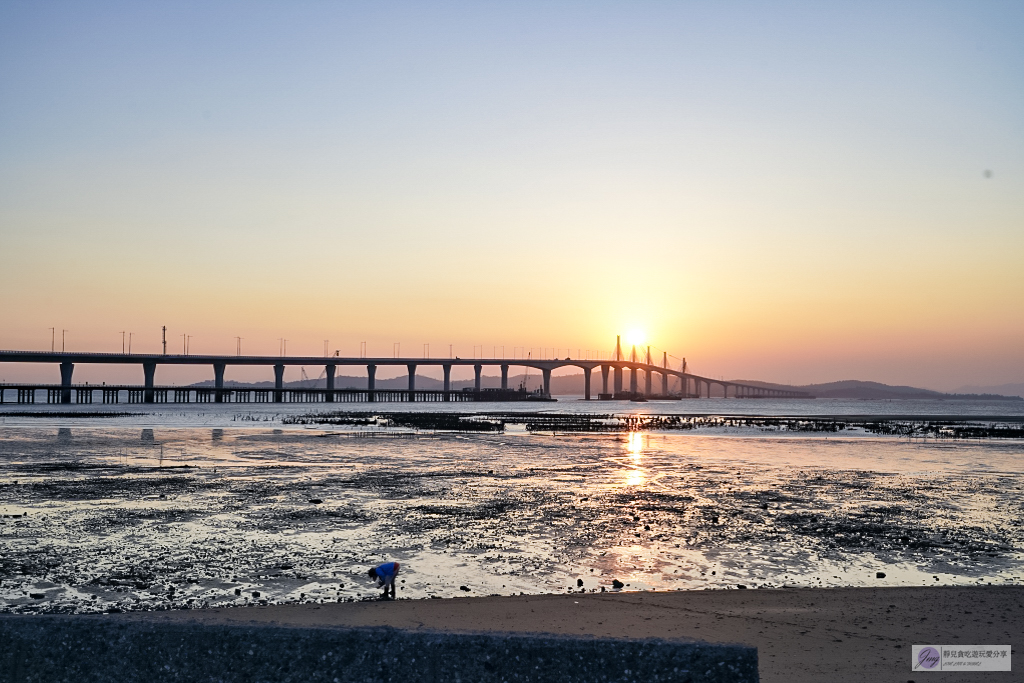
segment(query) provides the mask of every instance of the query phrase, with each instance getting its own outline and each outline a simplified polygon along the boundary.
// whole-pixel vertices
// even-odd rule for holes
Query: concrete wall
[[[528,635],[484,634],[475,635],[404,631],[387,628],[303,628],[254,626],[249,627],[151,622],[98,615],[94,616],[0,616],[0,681],[23,683],[38,681],[112,682],[205,681],[244,682],[399,682],[403,683],[521,681],[563,683],[614,681],[717,683],[745,683],[758,681],[756,649],[750,647],[680,643],[657,640],[620,640]]]

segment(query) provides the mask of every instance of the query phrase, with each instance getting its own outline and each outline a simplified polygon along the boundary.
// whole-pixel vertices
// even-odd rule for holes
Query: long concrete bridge
[[[466,400],[464,392],[451,391],[451,369],[457,366],[472,366],[475,373],[475,396],[483,395],[481,383],[483,367],[500,368],[502,390],[508,392],[508,369],[513,366],[540,370],[543,382],[542,396],[550,397],[551,371],[566,367],[580,368],[584,375],[584,398],[592,399],[592,372],[598,368],[601,373],[600,399],[634,399],[643,397],[688,398],[710,397],[712,385],[721,386],[724,397],[749,398],[810,398],[810,394],[708,378],[669,368],[666,354],[662,365],[638,361],[634,350],[631,359],[620,358],[612,360],[557,359],[363,358],[329,357],[186,355],[0,351],[0,362],[58,364],[62,383],[47,385],[10,384],[0,386],[0,402],[4,401],[3,391],[18,392],[18,402],[34,402],[36,390],[47,390],[48,402],[63,403],[92,402],[92,391],[104,391],[104,402],[117,402],[120,391],[129,391],[129,402],[167,402],[169,394],[174,396],[174,402],[189,402],[194,391],[196,399],[226,402],[234,400],[280,402],[288,400],[332,401],[355,400],[347,396],[355,390],[360,396],[359,400]],[[119,386],[74,384],[73,377],[75,367],[82,364],[129,364],[142,366],[144,384]],[[203,365],[212,367],[214,383],[213,389],[160,385],[155,382],[159,365]],[[224,377],[227,366],[271,366],[276,380],[273,391],[263,387],[235,385],[225,388]],[[292,390],[284,386],[284,370],[288,366],[321,366],[325,368],[326,388]],[[408,373],[408,391],[378,390],[375,385],[377,369],[383,366],[405,367]],[[365,366],[368,383],[365,390],[335,389],[335,375],[337,367]],[[444,382],[443,391],[417,391],[415,384],[417,367],[442,367]],[[668,391],[671,377],[681,379],[681,393],[673,395]],[[655,374],[661,378],[660,394],[653,391]],[[628,372],[628,388],[623,382]]]

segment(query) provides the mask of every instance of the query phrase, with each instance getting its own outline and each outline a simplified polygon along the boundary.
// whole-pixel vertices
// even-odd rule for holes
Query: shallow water
[[[1024,401],[810,399],[697,399],[635,403],[620,401],[584,401],[581,397],[563,396],[553,403],[519,402],[471,403],[368,403],[320,404],[298,403],[261,404],[251,403],[223,404],[118,404],[114,405],[0,404],[0,426],[87,426],[96,424],[96,418],[75,418],[76,413],[107,413],[102,424],[110,426],[165,427],[233,427],[254,425],[281,426],[283,417],[333,410],[360,411],[405,411],[478,413],[549,412],[556,415],[598,413],[724,415],[827,416],[869,415],[874,416],[945,416],[964,419],[980,416],[1021,417],[1024,413]]]
[[[402,562],[399,597],[557,592],[610,589],[615,578],[632,590],[800,586],[1020,583],[1024,564],[1024,443],[1017,441],[907,440],[854,433],[807,435],[739,429],[613,434],[530,433],[510,425],[506,433],[435,433],[398,429],[284,428],[281,412],[239,412],[240,405],[210,411],[219,427],[133,426],[102,420],[9,418],[0,438],[0,611],[99,611],[268,602],[357,600],[377,595],[364,570],[388,558]],[[238,419],[254,415],[278,415],[272,420]]]

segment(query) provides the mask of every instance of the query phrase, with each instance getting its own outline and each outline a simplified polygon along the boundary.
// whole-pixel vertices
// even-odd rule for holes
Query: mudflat
[[[308,627],[375,626],[460,632],[527,632],[623,638],[657,638],[747,644],[758,648],[761,680],[765,683],[927,681],[1024,681],[1024,663],[1015,662],[1013,672],[937,673],[911,671],[911,646],[915,644],[1012,645],[1015,660],[1024,631],[1024,586],[785,589],[602,593],[275,605],[132,613],[102,618],[248,624],[262,623]]]

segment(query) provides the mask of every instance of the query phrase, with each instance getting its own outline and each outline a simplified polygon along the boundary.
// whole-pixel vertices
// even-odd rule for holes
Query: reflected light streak
[[[627,472],[625,484],[628,486],[640,486],[645,484],[647,479],[645,471],[641,468],[644,445],[644,434],[637,432],[629,432],[626,443],[631,462],[634,467]]]
[[[627,439],[627,448],[634,464],[640,465],[644,447],[644,439],[645,435],[639,432],[630,432]]]

